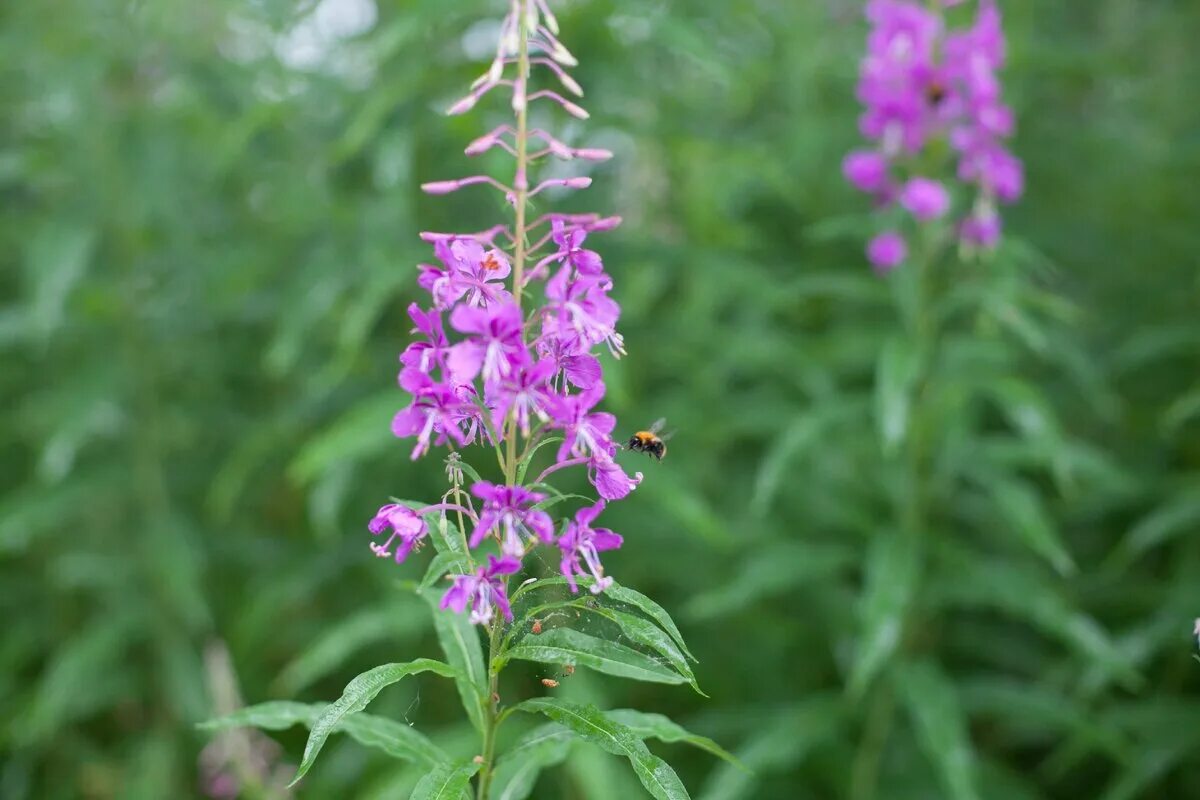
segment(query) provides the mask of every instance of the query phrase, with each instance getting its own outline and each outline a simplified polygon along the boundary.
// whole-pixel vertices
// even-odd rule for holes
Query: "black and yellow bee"
[[[629,440],[626,446],[629,450],[644,452],[660,461],[665,457],[667,450],[664,438],[658,435],[665,423],[665,419],[659,419],[646,430],[635,432]]]

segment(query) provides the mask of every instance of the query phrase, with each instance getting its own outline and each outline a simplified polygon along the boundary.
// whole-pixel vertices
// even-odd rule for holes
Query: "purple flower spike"
[[[500,190],[513,212],[511,224],[498,224],[476,233],[425,231],[419,237],[432,247],[435,258],[418,266],[418,284],[429,292],[429,302],[409,306],[415,337],[400,355],[399,385],[412,396],[410,404],[395,414],[391,426],[396,437],[414,438],[413,459],[436,447],[448,447],[447,474],[452,486],[441,502],[416,513],[397,504],[383,507],[369,525],[373,534],[391,530],[391,537],[373,551],[403,560],[428,532],[422,516],[452,510],[473,520],[467,543],[471,562],[480,565],[486,538],[496,538],[501,555],[487,557],[487,565],[455,577],[440,606],[469,613],[474,624],[512,618],[506,593],[507,576],[519,571],[524,554],[544,545],[560,545],[564,573],[576,588],[575,576],[591,574],[596,593],[608,586],[596,553],[619,546],[620,536],[591,524],[607,502],[628,496],[644,477],[640,472],[631,476],[616,462],[615,417],[596,408],[606,392],[598,349],[604,345],[615,358],[624,355],[624,341],[617,328],[621,310],[599,253],[587,247],[589,233],[616,228],[621,217],[550,209],[533,213],[532,198],[539,204],[562,189],[583,190],[592,184],[591,176],[545,170],[547,160],[602,162],[614,156],[607,148],[571,145],[547,129],[528,127],[530,103],[545,99],[542,110],[588,119],[588,112],[568,96],[581,97],[583,90],[568,71],[578,62],[558,38],[558,26],[545,0],[510,0],[488,65],[448,113],[461,114],[483,105],[502,112],[501,93],[514,115],[466,145],[465,156],[514,157],[511,180],[481,174],[421,184],[424,191],[438,196],[481,184]],[[560,470],[584,466],[600,502],[577,513],[557,542],[555,520],[541,506],[548,496],[523,486],[476,481],[465,499],[461,490],[474,444],[492,445],[509,483],[556,430],[563,436],[556,460],[543,469],[533,486]],[[988,149],[962,138],[963,152],[972,152],[967,168],[1000,186],[1004,168]],[[888,161],[878,155],[874,167],[860,159],[857,180],[895,191]],[[1005,128],[1004,116],[981,106],[977,114],[993,131]],[[542,87],[549,77],[563,93]]]
[[[475,574],[455,576],[453,585],[443,597],[439,605],[443,609],[450,609],[460,614],[469,607],[471,624],[488,624],[492,619],[497,606],[508,623],[513,619],[504,583],[498,576],[516,573],[520,568],[520,560],[510,557],[498,558],[489,554],[487,566],[479,568]]]
[[[391,534],[383,544],[373,543],[369,546],[378,557],[387,557],[391,555],[389,548],[395,540],[399,539],[394,555],[396,563],[402,563],[410,552],[427,533],[427,526],[424,520],[408,507],[396,504],[389,504],[380,508],[368,526],[371,533],[377,535],[390,528]]]
[[[594,580],[590,588],[591,593],[599,594],[612,585],[613,579],[605,575],[597,552],[619,548],[624,543],[621,536],[606,528],[592,528],[592,523],[606,506],[606,500],[600,500],[595,505],[580,509],[559,540],[558,545],[562,552],[561,571],[574,593],[578,591],[576,575],[586,575],[590,573]]]
[[[1005,61],[1005,43],[996,0],[979,0],[976,19],[967,29],[945,30],[942,10],[958,1],[929,4],[913,0],[869,0],[865,14],[871,26],[856,92],[864,107],[859,130],[876,145],[874,150],[850,152],[843,164],[844,177],[857,188],[873,195],[877,204],[885,209],[898,202],[918,224],[928,223],[951,213],[950,191],[944,182],[908,172],[930,143],[947,142],[959,160],[954,177],[975,194],[975,205],[1017,201],[1025,189],[1022,163],[1009,152],[1002,140],[1012,135],[1015,125],[1012,110],[1002,103],[998,71]],[[983,217],[973,214],[955,221],[962,243],[971,247],[992,247],[998,239],[1001,225],[994,213]],[[868,246],[868,256],[877,270],[885,271],[898,265],[906,255],[897,233],[878,237]],[[897,191],[891,176],[903,187]]]
[[[471,535],[469,544],[473,548],[478,547],[484,538],[498,527],[500,528],[501,550],[504,555],[519,558],[524,554],[527,543],[535,544],[539,541],[548,543],[553,541],[553,522],[546,512],[532,507],[547,498],[545,494],[532,492],[520,486],[503,486],[484,481],[472,485],[471,493],[485,502],[477,525]]]

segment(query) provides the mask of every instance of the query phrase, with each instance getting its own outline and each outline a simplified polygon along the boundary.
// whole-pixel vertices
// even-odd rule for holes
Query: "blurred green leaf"
[[[975,756],[967,730],[966,718],[963,714],[953,685],[936,666],[928,662],[905,664],[896,674],[897,688],[904,704],[916,727],[927,756],[939,770],[949,796],[957,800],[974,800],[980,797],[975,774]]]

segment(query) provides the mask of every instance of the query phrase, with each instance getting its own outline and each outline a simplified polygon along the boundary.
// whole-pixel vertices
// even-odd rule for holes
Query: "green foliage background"
[[[645,464],[646,483],[605,517],[628,541],[609,571],[670,608],[696,654],[707,701],[686,688],[630,685],[579,671],[560,691],[601,705],[663,712],[738,752],[754,775],[676,745],[661,748],[697,798],[1200,798],[1200,671],[1188,633],[1200,609],[1200,59],[1200,7],[1183,0],[1003,1],[1011,44],[1006,90],[1022,124],[1014,147],[1027,164],[1029,193],[1007,216],[1011,238],[992,262],[941,270],[941,339],[916,397],[904,369],[909,331],[892,297],[906,279],[876,280],[859,254],[872,221],[839,176],[839,159],[857,140],[852,86],[864,31],[857,1],[574,0],[556,5],[594,118],[570,133],[618,152],[580,201],[627,221],[596,242],[616,280],[629,357],[610,365],[609,406],[630,430],[664,414],[678,431],[663,465]],[[193,724],[215,713],[202,652],[216,640],[228,647],[244,699],[332,700],[351,676],[384,661],[437,655],[425,608],[396,584],[422,567],[392,568],[369,557],[365,521],[387,495],[432,499],[445,484],[436,459],[412,463],[386,424],[403,399],[394,382],[424,229],[485,228],[504,212],[481,193],[424,199],[416,185],[467,171],[461,147],[504,114],[495,103],[463,119],[438,115],[481,67],[464,50],[497,3],[379,0],[373,26],[321,48],[317,64],[294,63],[315,4],[285,0],[55,0],[0,5],[0,393],[0,796],[7,798],[159,798],[197,795],[197,755],[208,739]],[[421,772],[337,737],[298,797],[403,797]],[[463,756],[474,746],[452,691],[430,679],[382,696],[373,710],[412,722]],[[580,750],[538,784],[537,798],[625,798],[642,791],[616,758]],[[922,529],[914,540],[898,530],[907,503],[921,503]],[[542,693],[534,673],[506,689],[515,697]],[[278,735],[294,764],[305,734]],[[896,456],[921,441],[919,469]]]

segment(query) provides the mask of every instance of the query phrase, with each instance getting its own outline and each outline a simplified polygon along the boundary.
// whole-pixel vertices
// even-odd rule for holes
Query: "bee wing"
[[[665,417],[661,417],[652,424],[648,429],[650,433],[654,434],[658,434],[663,428],[666,422]]]

